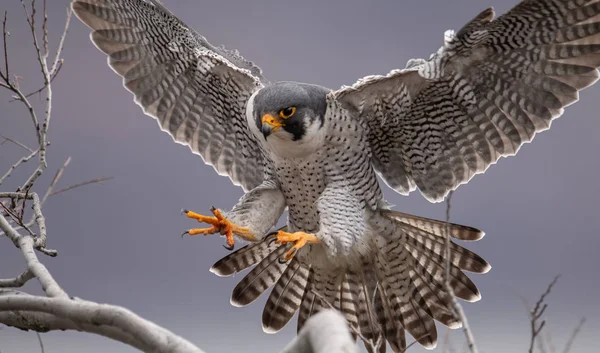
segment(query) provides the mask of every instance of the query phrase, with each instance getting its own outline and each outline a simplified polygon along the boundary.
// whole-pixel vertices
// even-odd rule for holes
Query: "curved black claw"
[[[294,247],[290,249],[289,256],[291,260],[296,254],[298,250],[298,249]],[[277,259],[280,264],[284,264],[288,262],[290,260],[285,260],[285,259],[281,257]],[[288,255],[288,253],[285,254]],[[284,256],[285,258],[285,255]]]
[[[216,210],[216,207],[213,206],[212,205],[210,209],[212,213],[213,212]]]
[[[190,211],[187,209],[183,209],[182,207],[181,212],[182,213],[180,214],[185,215]]]
[[[279,239],[275,238],[277,237],[274,237],[270,240],[269,241],[268,246],[270,246]],[[271,233],[267,235],[267,237],[273,234],[274,234],[276,233]]]
[[[182,240],[184,236],[189,234],[189,231],[186,231],[181,234],[181,235]]]
[[[224,244],[223,243],[223,247],[226,249],[230,251],[234,250],[235,246],[236,245],[231,245],[231,246]]]

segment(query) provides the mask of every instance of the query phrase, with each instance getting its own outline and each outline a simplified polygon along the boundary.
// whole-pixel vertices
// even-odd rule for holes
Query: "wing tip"
[[[264,333],[270,334],[274,334],[280,331],[280,329],[278,329],[269,325],[266,325],[263,321],[262,325],[262,329]]]
[[[421,346],[427,350],[434,350],[437,346],[438,343],[437,340],[432,340],[430,339],[426,341],[417,339],[417,340]]]
[[[484,267],[482,268],[481,272],[477,272],[480,274],[485,274],[489,272],[490,270],[491,272],[492,266],[487,262],[486,262]]]
[[[478,288],[476,288],[472,295],[464,299],[466,302],[473,303],[480,301],[482,298],[482,297],[481,293]]]
[[[235,307],[243,307],[247,305],[247,303],[244,303],[240,301],[240,299],[235,296],[235,290],[230,299],[230,304]]]
[[[464,326],[460,320],[456,320],[456,321],[451,322],[447,325],[446,326],[450,329],[458,329]]]
[[[219,262],[218,262],[213,265],[213,266],[209,268],[209,271],[219,277],[226,277],[230,276],[236,272],[234,271],[232,272],[228,272],[224,269],[220,267],[218,267]]]

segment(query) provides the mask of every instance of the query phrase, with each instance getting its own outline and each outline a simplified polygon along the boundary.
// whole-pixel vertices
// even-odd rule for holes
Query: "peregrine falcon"
[[[331,304],[341,311],[354,331],[367,340],[383,337],[395,352],[404,352],[407,332],[426,348],[435,347],[438,338],[434,319],[453,329],[461,325],[450,306],[444,282],[445,222],[397,212],[384,200],[378,176],[392,189],[404,195],[418,188],[427,201],[438,202],[503,156],[510,156],[563,113],[564,108],[578,100],[578,92],[597,81],[600,62],[600,3],[596,0],[524,0],[495,20],[493,8],[482,12],[456,32],[446,31],[443,46],[427,59],[411,59],[405,68],[380,76],[368,76],[338,90],[297,82],[267,82],[259,68],[236,52],[212,45],[204,37],[192,30],[156,0],[76,0],[71,4],[77,16],[92,29],[91,40],[108,58],[108,62],[146,114],[156,119],[161,128],[247,192],[230,211],[213,208],[211,217],[186,210],[186,215],[211,227],[190,229],[187,234],[225,234],[228,249],[233,249],[235,236],[251,243],[217,262],[211,269],[218,276],[228,276],[254,266],[235,288],[230,302],[236,306],[248,305],[273,285],[261,318],[265,332],[278,332],[298,310],[298,330],[310,316]],[[480,292],[463,271],[485,274],[491,266],[479,256],[452,241],[450,255],[450,283],[457,297],[471,302],[480,299]],[[449,236],[459,240],[480,240],[485,233],[471,227],[449,224]],[[270,232],[286,208],[289,214],[286,228]]]

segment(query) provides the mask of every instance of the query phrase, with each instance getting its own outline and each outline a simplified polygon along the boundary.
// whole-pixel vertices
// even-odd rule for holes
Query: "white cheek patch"
[[[322,127],[319,119],[305,119],[304,126],[305,133],[300,140],[293,141],[293,135],[282,129],[281,129],[268,138],[268,142],[275,153],[285,158],[304,158],[318,151],[323,145],[325,137],[325,131],[324,126]]]
[[[288,156],[293,154],[293,149],[295,146],[293,139],[293,135],[281,128],[280,128],[267,137],[267,143],[272,151],[279,155],[284,156]]]

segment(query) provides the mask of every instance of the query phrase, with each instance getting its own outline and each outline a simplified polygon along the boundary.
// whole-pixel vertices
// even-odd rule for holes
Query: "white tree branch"
[[[145,352],[162,352],[201,353],[201,350],[188,341],[157,325],[138,316],[129,310],[116,306],[91,302],[78,299],[60,298],[44,298],[11,291],[12,294],[3,295],[0,291],[0,322],[22,329],[44,332],[54,330],[74,330],[98,334],[128,344]]]
[[[310,318],[298,335],[289,345],[285,347],[282,353],[351,353],[357,352],[356,345],[351,335],[345,318],[336,310],[330,309],[318,313]]]
[[[37,332],[46,332],[56,330],[73,330],[97,334],[132,346],[145,352],[159,352],[203,353],[201,350],[188,341],[122,307],[91,302],[78,299],[37,297],[14,291],[0,291],[0,323],[25,330],[33,330]],[[325,310],[310,318],[297,337],[282,352],[287,353],[353,353],[357,351],[355,343],[351,336],[345,320],[341,314],[334,310]]]
[[[33,246],[34,240],[29,236],[22,236],[19,240],[19,247],[26,260],[29,269],[39,281],[45,293],[50,297],[68,297],[67,293],[59,286],[47,269],[38,259],[35,253]]]
[[[33,273],[30,269],[25,270],[23,273],[16,277],[11,279],[0,279],[0,288],[15,288],[23,286],[25,283],[34,278],[34,274]]]
[[[8,171],[1,177],[0,178],[0,185],[11,175],[13,171],[19,167],[22,163],[25,163],[38,154],[39,150],[34,150],[36,151],[32,151],[29,155],[23,157],[10,167]]]

